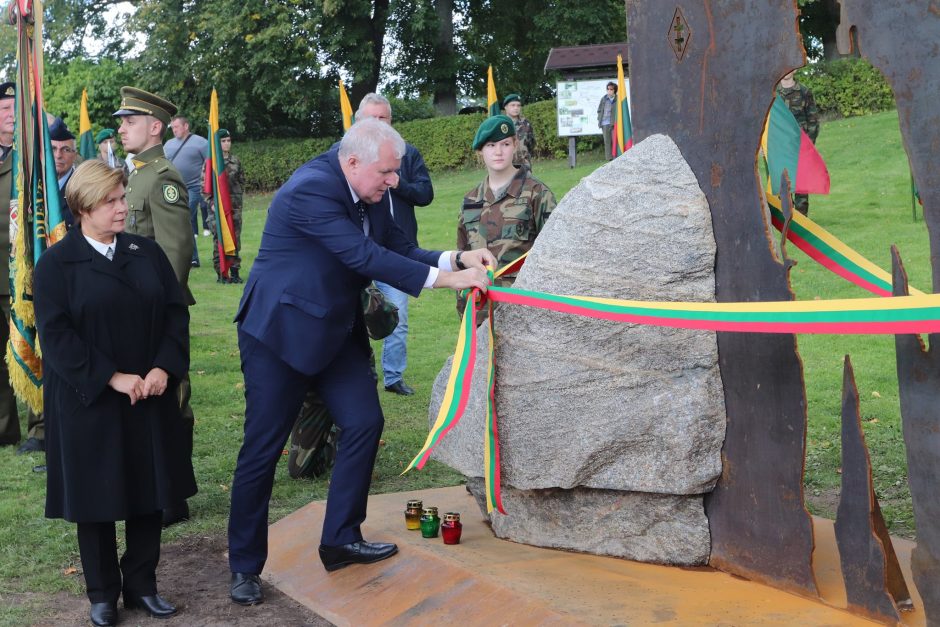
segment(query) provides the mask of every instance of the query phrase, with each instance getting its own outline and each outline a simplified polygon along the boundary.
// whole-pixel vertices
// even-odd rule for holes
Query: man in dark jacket
[[[319,550],[325,569],[332,571],[350,564],[373,563],[397,553],[395,544],[365,542],[360,527],[366,516],[367,498],[384,419],[369,364],[369,349],[359,293],[371,280],[381,280],[415,296],[427,287],[486,288],[488,279],[483,265],[496,263],[487,249],[459,253],[421,250],[410,242],[385,209],[376,205],[394,184],[406,144],[394,129],[378,120],[362,119],[347,132],[339,146],[301,166],[276,193],[269,208],[259,251],[248,278],[236,319],[246,399],[244,437],[232,485],[228,535],[232,601],[246,606],[264,600],[259,577],[267,557],[268,508],[277,462],[309,388],[314,386],[340,430]]]
[[[387,191],[378,205],[388,208],[396,222],[413,245],[418,246],[417,234],[418,228],[414,206],[428,206],[433,200],[434,193],[430,177],[422,156],[415,146],[406,142],[406,151],[402,157],[398,183]],[[403,374],[407,364],[408,297],[406,293],[382,282],[375,283],[390,302],[398,308],[398,326],[383,342],[382,366],[386,391],[406,396],[414,394],[414,390],[403,381]],[[392,111],[389,101],[381,95],[369,93],[361,101],[355,119],[376,118],[391,126]]]

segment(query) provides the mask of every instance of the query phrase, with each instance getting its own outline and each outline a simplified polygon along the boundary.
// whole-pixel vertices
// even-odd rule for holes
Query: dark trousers
[[[239,329],[238,338],[245,384],[246,408],[243,443],[239,454],[231,491],[232,498],[228,531],[230,568],[234,572],[258,574],[262,571],[267,555],[268,510],[276,466],[309,387],[313,387],[323,400],[340,430],[337,445],[337,453],[329,489],[321,543],[328,546],[337,546],[362,540],[360,526],[366,516],[366,507],[372,472],[384,421],[366,349],[350,334],[332,362],[316,375],[308,376],[293,369],[262,343]]]
[[[127,520],[125,524],[126,552],[118,561],[115,522],[77,523],[78,542],[88,597],[91,603],[116,602],[123,590],[135,596],[148,596],[156,594],[156,569],[159,561],[162,517],[159,511],[152,514]]]

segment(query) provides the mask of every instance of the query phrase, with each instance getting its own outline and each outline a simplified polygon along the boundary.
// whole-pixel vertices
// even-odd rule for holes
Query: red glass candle
[[[460,514],[456,512],[449,512],[444,515],[441,527],[441,533],[444,543],[452,545],[459,544],[462,531],[462,525],[460,521]]]

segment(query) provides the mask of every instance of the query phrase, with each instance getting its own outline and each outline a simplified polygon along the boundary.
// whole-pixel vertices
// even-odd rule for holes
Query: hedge
[[[859,58],[848,58],[814,64],[798,71],[797,79],[812,90],[821,115],[828,117],[849,117],[874,113],[895,108],[894,94],[883,75],[866,60]]]
[[[418,148],[431,172],[468,167],[476,163],[476,156],[471,147],[476,130],[485,117],[484,113],[415,120],[394,124],[404,139]],[[273,191],[286,181],[294,170],[308,160],[328,149],[339,137],[328,138],[292,139],[275,139],[235,144],[233,151],[241,160],[246,178],[246,192]],[[533,126],[537,142],[535,158],[562,158],[567,155],[567,138],[558,138],[557,133],[556,108],[554,99],[526,105],[523,112]],[[602,143],[601,136],[578,137],[578,152],[596,150]]]
[[[240,159],[245,175],[245,191],[252,192],[272,191],[281,186],[300,165],[327,150],[339,137],[334,138],[274,139],[240,143],[235,141],[232,151]]]

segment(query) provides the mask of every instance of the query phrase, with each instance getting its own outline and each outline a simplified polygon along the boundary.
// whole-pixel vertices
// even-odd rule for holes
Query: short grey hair
[[[362,113],[364,108],[371,105],[384,105],[389,107],[389,111],[391,112],[391,105],[388,99],[383,96],[373,92],[370,92],[364,96],[360,103],[355,116],[358,119],[362,117]]]
[[[349,157],[354,155],[365,165],[377,162],[380,146],[389,141],[397,159],[401,159],[405,153],[406,147],[405,142],[397,131],[391,126],[375,118],[370,117],[357,121],[346,133],[340,143],[338,154],[341,161],[345,161]]]

